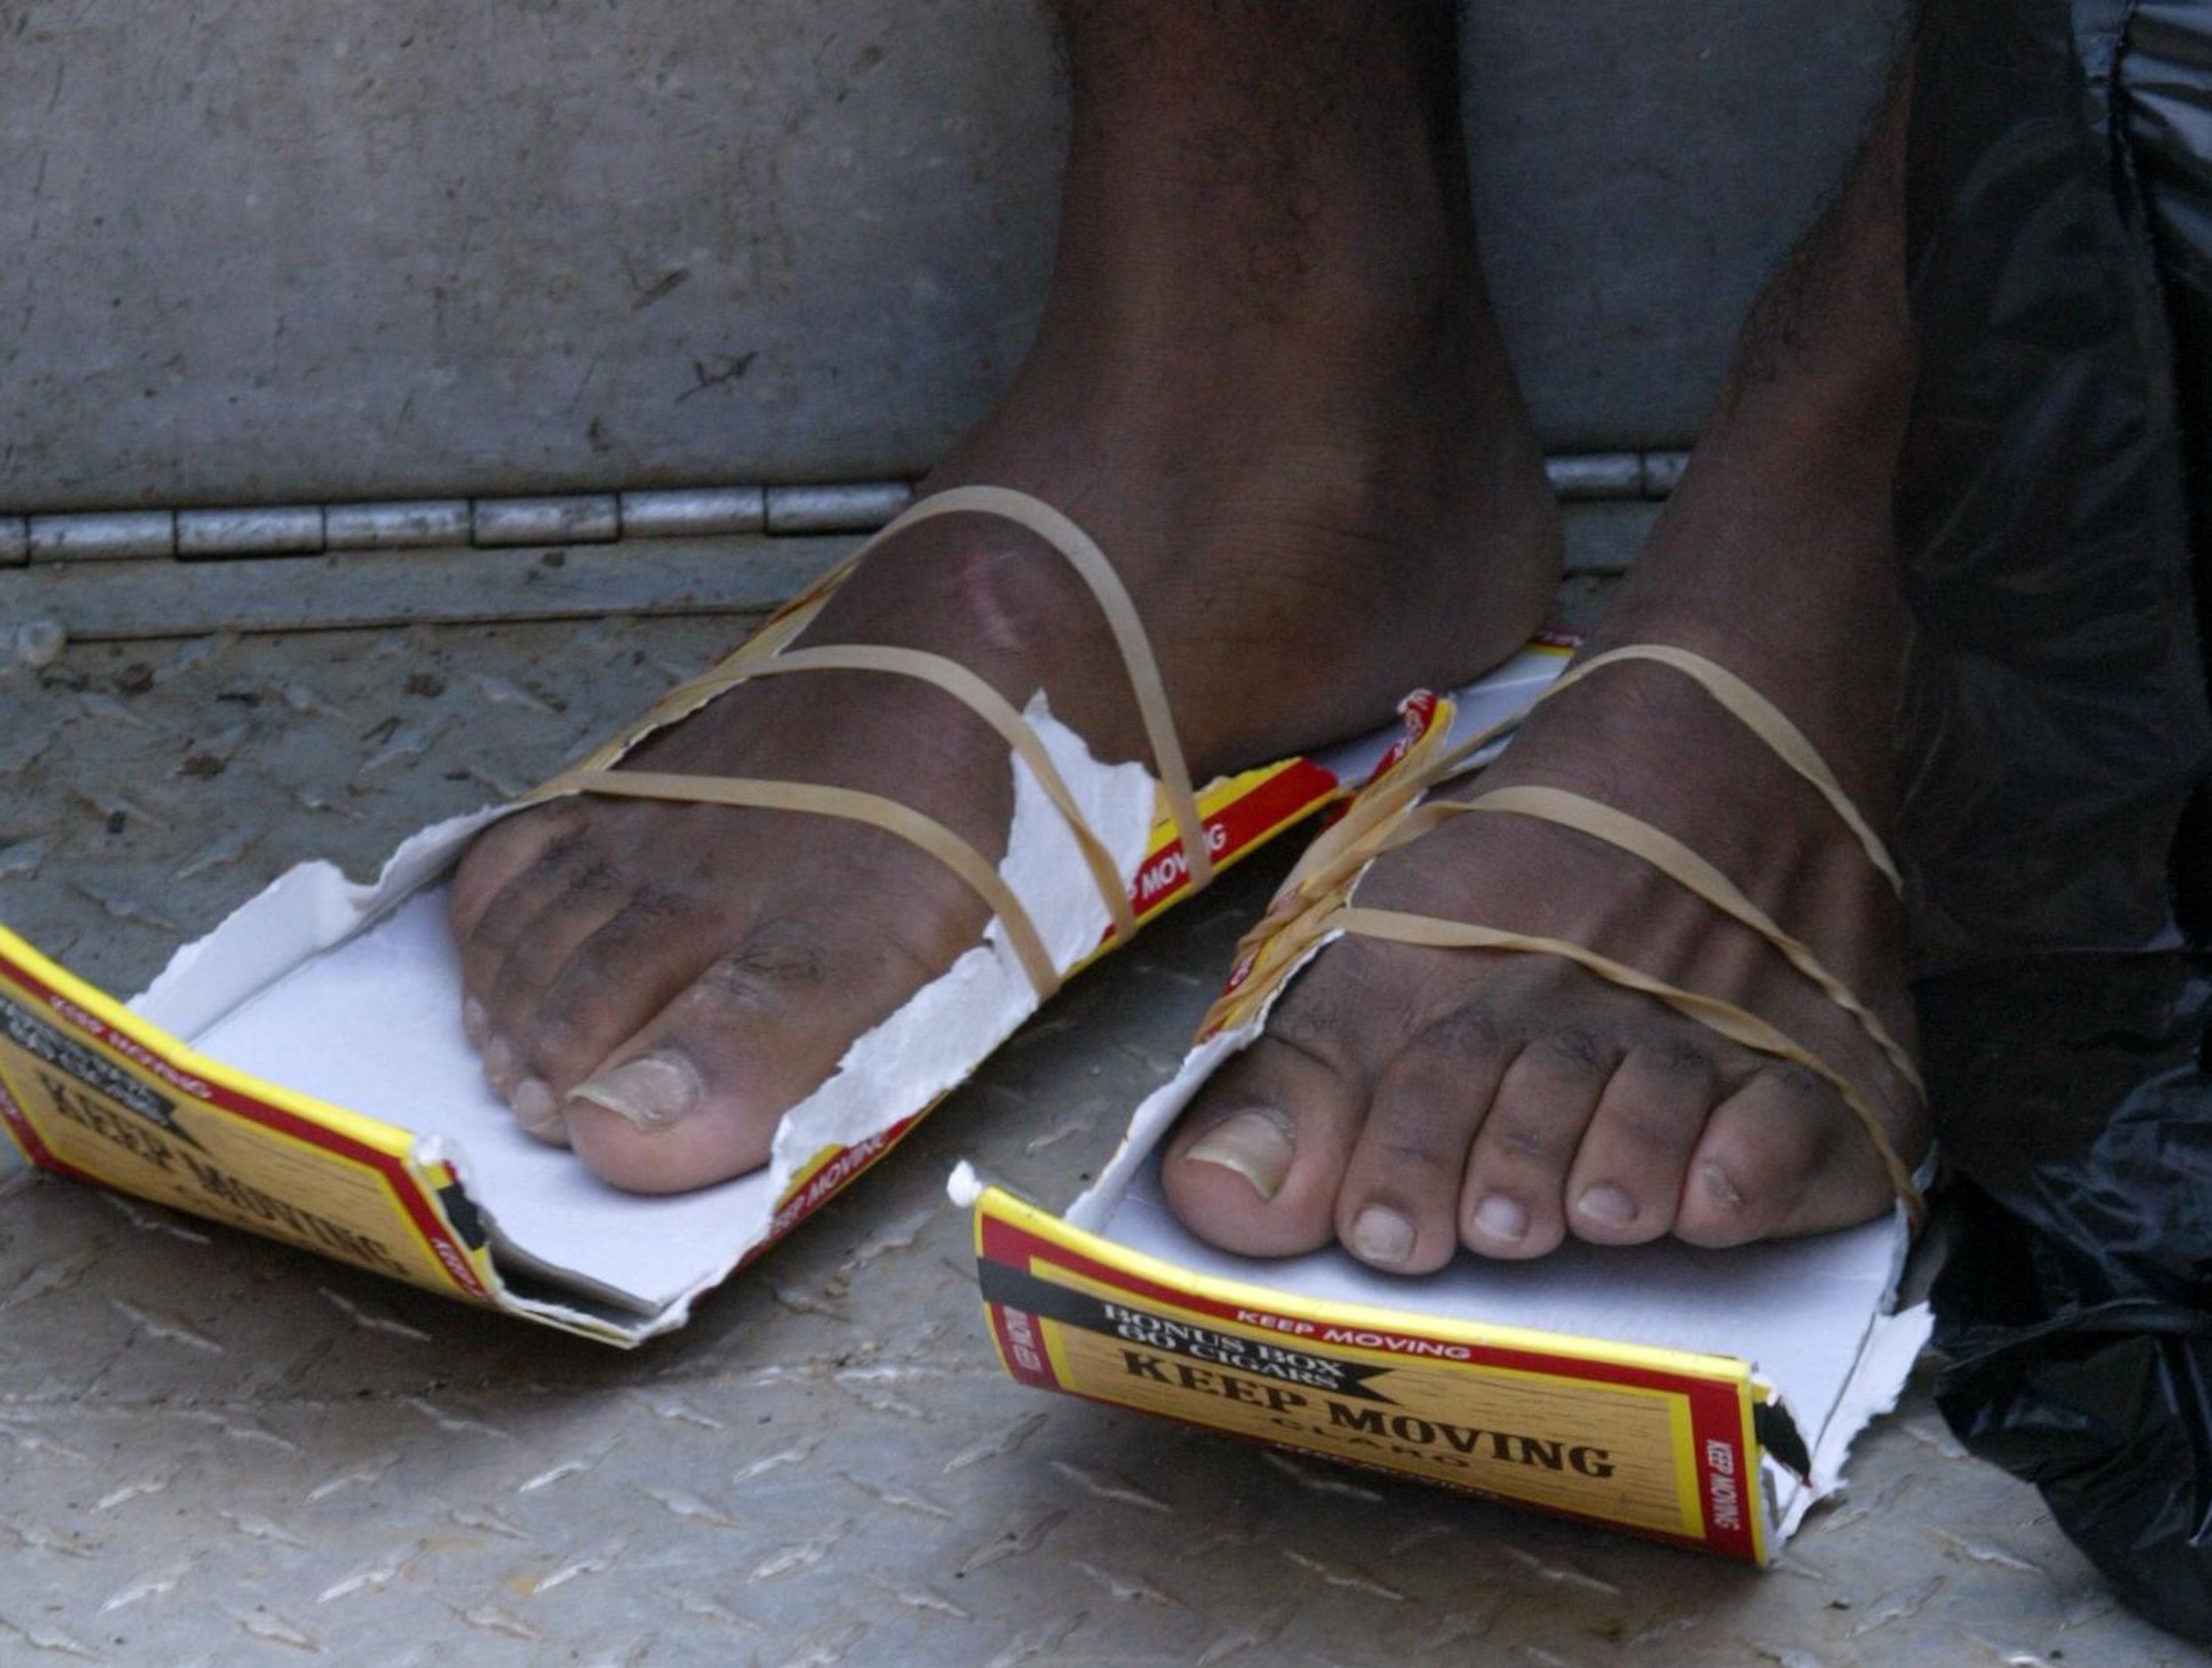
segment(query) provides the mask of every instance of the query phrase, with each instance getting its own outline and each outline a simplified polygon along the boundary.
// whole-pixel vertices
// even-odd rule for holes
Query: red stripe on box
[[[1532,1372],[1682,1395],[1690,1406],[1699,1477],[1699,1505],[1707,1530],[1700,1544],[1748,1561],[1754,1557],[1749,1513],[1761,1508],[1755,1477],[1747,1476],[1741,1439],[1740,1391],[1731,1382],[1629,1364],[1370,1327],[1357,1329],[1365,1348],[1404,1354],[1408,1361],[1452,1361],[1473,1366]],[[1037,1259],[1182,1311],[1265,1330],[1266,1309],[1223,1304],[1134,1275],[992,1217],[983,1222],[983,1255],[1022,1273]],[[1734,1465],[1739,1505],[1736,1529],[1716,1527],[1714,1519],[1714,1458],[1722,1451]],[[1418,1349],[1421,1344],[1465,1353],[1447,1356]]]

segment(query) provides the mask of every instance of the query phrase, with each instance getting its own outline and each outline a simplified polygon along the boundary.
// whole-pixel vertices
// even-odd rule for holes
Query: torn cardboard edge
[[[1038,997],[995,921],[982,943],[850,1049],[833,1077],[782,1121],[767,1168],[719,1187],[665,1198],[625,1194],[599,1182],[570,1155],[529,1139],[486,1084],[459,1024],[459,970],[445,925],[442,881],[470,838],[504,809],[440,822],[403,842],[372,884],[354,885],[327,862],[295,868],[176,957],[141,997],[119,1005],[0,928],[0,1121],[33,1164],[232,1224],[475,1303],[625,1346],[682,1325],[696,1299],[760,1254],[874,1163],[1036,1009]],[[1142,923],[1190,893],[1184,854],[1142,766],[1102,765],[1038,701],[1029,714],[1089,822],[1129,882],[1132,909]],[[1025,765],[1014,759],[1015,812],[1000,873],[1038,925],[1057,967],[1071,972],[1114,946],[1108,915],[1066,826]],[[1396,730],[1213,782],[1198,802],[1216,866],[1232,863],[1356,785],[1403,743]],[[1566,646],[1538,642],[1477,684],[1487,700],[1519,706],[1558,674]]]
[[[1241,1259],[1198,1241],[1171,1213],[1160,1186],[1158,1147],[1204,1082],[1259,1035],[1288,980],[1257,1011],[1197,1044],[1176,1076],[1137,1108],[1121,1145],[1096,1183],[1058,1216],[979,1180],[965,1164],[951,1182],[954,1199],[973,1209],[985,1317],[1004,1368],[1016,1381],[1451,1486],[1763,1566],[1817,1502],[1840,1488],[1850,1444],[1874,1418],[1892,1408],[1930,1327],[1927,1307],[1895,1308],[1910,1235],[1903,1206],[1854,1230],[1716,1252],[1667,1241],[1622,1249],[1570,1243],[1534,1262],[1500,1262],[1463,1254],[1444,1271],[1414,1278],[1382,1275],[1333,1247],[1299,1259]],[[1507,715],[1479,687],[1460,701],[1452,740],[1477,734]]]

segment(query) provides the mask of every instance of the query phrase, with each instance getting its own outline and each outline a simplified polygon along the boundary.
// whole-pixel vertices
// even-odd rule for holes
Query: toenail
[[[1502,1195],[1492,1195],[1484,1198],[1473,1214],[1473,1227],[1486,1238],[1503,1243],[1517,1242],[1525,1236],[1529,1226],[1529,1212],[1521,1203]]]
[[[635,1058],[576,1087],[569,1096],[618,1115],[641,1132],[652,1132],[664,1129],[691,1114],[704,1097],[704,1085],[696,1069],[686,1056],[673,1052],[656,1052]]]
[[[1627,1226],[1634,1222],[1638,1213],[1636,1202],[1620,1187],[1602,1184],[1587,1188],[1577,1202],[1577,1209],[1585,1216],[1615,1226]]]
[[[1707,1191],[1715,1203],[1732,1211],[1743,1210],[1747,1201],[1723,1167],[1715,1162],[1708,1161],[1699,1167]]]
[[[1213,1164],[1230,1170],[1246,1180],[1264,1202],[1275,1199],[1288,1174],[1296,1150],[1288,1128],[1279,1114],[1254,1109],[1237,1113],[1210,1130],[1183,1154],[1184,1162]]]
[[[1377,1266],[1394,1267],[1403,1264],[1412,1252],[1416,1235],[1412,1225],[1393,1210],[1372,1204],[1362,1211],[1352,1224],[1349,1247],[1362,1260]]]
[[[495,1037],[482,1047],[481,1057],[484,1074],[494,1088],[505,1095],[508,1085],[515,1082],[518,1075],[514,1052],[505,1039]]]
[[[481,1002],[473,996],[465,998],[461,1007],[461,1023],[465,1036],[473,1046],[482,1048],[489,1029],[488,1013]]]
[[[543,1140],[565,1140],[565,1125],[558,1102],[545,1081],[530,1076],[519,1084],[510,1098],[510,1106],[519,1124],[529,1134]]]

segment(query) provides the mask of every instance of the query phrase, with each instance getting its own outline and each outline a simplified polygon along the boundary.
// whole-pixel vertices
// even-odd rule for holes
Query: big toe
[[[623,1189],[660,1194],[710,1185],[768,1163],[782,1117],[833,1076],[852,1042],[892,1013],[927,975],[927,968],[893,954],[857,920],[829,925],[816,910],[756,921],[625,1035],[602,1038],[589,1056],[553,1060],[545,1074],[558,1098],[568,1142],[593,1172]],[[610,1003],[625,982],[643,982],[635,962],[611,954],[601,963],[579,954],[565,978],[568,1007],[590,1012],[593,990]],[[555,1027],[529,1034],[574,1038],[576,1027]]]
[[[707,1185],[756,1169],[768,1160],[779,1119],[834,1066],[834,1042],[807,1022],[804,1009],[727,957],[716,964],[568,1090],[561,1103],[568,1143],[592,1171],[617,1187],[642,1193],[670,1193]]]
[[[1168,1203],[1183,1224],[1201,1238],[1228,1251],[1255,1257],[1291,1256],[1315,1251],[1334,1241],[1337,1199],[1358,1132],[1362,1100],[1357,1087],[1329,1065],[1277,1037],[1263,1036],[1223,1067],[1186,1111],[1169,1144],[1162,1171]]]

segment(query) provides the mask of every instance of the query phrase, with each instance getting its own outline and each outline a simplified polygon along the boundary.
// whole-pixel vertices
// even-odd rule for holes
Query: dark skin
[[[1066,8],[1074,110],[1058,265],[1037,344],[1009,392],[923,486],[1009,485],[1064,510],[1107,550],[1147,622],[1193,769],[1201,778],[1381,726],[1408,687],[1462,684],[1508,654],[1539,621],[1558,572],[1556,512],[1481,277],[1466,187],[1450,5],[1366,0],[1120,0]],[[846,1048],[980,938],[982,907],[933,861],[871,830],[763,812],[580,799],[506,821],[471,849],[452,894],[473,1032],[520,1118],[619,1186],[653,1191],[699,1186],[762,1164],[778,1117],[831,1073]],[[1560,1223],[1578,1145],[1611,1126],[1523,1086],[1532,1071],[1437,1079],[1417,1149],[1390,1111],[1409,1054],[1407,1012],[1484,1015],[1498,1057],[1549,1059],[1568,1032],[1605,1084],[1651,1051],[1705,1061],[1696,1095],[1669,1078],[1660,1137],[1619,1159],[1640,1196],[1635,1231],[1699,1233],[1686,1180],[1710,1156],[1763,1202],[1732,1236],[1794,1231],[1874,1209],[1827,1108],[1812,1110],[1813,1147],[1726,1108],[1767,1076],[1604,992],[1573,992],[1570,1022],[1544,974],[1383,949],[1330,953],[1295,989],[1281,1026],[1192,1110],[1170,1166],[1170,1193],[1196,1230],[1236,1250],[1296,1250],[1349,1232],[1362,1203],[1388,1198],[1418,1222],[1412,1267],[1434,1264],[1459,1240],[1498,1255],[1542,1250],[1543,1225],[1508,1249],[1459,1232],[1446,1203],[1494,1132],[1546,1123],[1556,1174],[1523,1177],[1535,1218]],[[1866,572],[1884,568],[1884,375],[1754,366],[1744,353],[1725,413],[1624,598],[1619,629],[1709,647],[1794,712],[1859,790],[1879,800],[1893,618]],[[1123,671],[1086,593],[1026,534],[958,516],[889,540],[837,596],[806,640],[912,645],[960,659],[1020,706],[1037,692],[1107,760],[1147,757]],[[747,684],[653,742],[634,761],[653,768],[833,782],[899,798],[999,856],[1011,806],[1005,747],[949,700],[865,673]],[[1602,925],[1703,945],[1724,981],[1763,997],[1777,976],[1694,923],[1645,910],[1631,864],[1554,848],[1571,835],[1471,830],[1376,878],[1407,907],[1444,909],[1572,878]],[[1611,751],[1632,712],[1694,737],[1708,773],[1757,776],[1746,748],[1630,671],[1593,701],[1564,701],[1516,750],[1530,772],[1635,776]],[[1840,965],[1884,1003],[1896,997],[1893,922],[1856,885],[1814,820],[1776,796],[1786,832],[1759,873],[1851,942]],[[1246,1175],[1191,1154],[1191,1143],[1258,1103],[1295,1154],[1289,1183],[1264,1200]],[[1651,790],[1691,843],[1723,808],[1677,769]],[[1773,585],[1737,591],[1747,566],[1817,568],[1787,622],[1770,616]],[[1858,366],[1883,319],[1821,320]],[[1767,1144],[1799,1179],[1783,1209],[1766,1170],[1731,1155]],[[1806,656],[1801,639],[1846,635],[1858,647],[1848,668]],[[1417,1188],[1390,1180],[1398,1151],[1421,1171]]]

